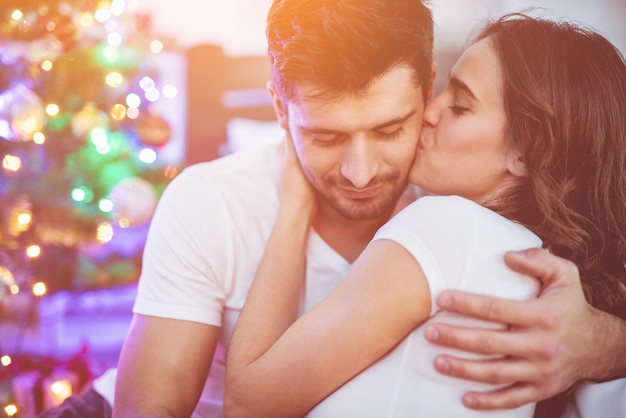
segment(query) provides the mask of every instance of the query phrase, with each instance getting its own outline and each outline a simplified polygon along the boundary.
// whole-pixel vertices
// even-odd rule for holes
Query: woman
[[[626,123],[622,109],[626,100],[626,65],[620,53],[602,36],[571,25],[540,20],[521,15],[509,15],[487,26],[457,62],[444,91],[425,108],[424,125],[409,180],[436,196],[418,199],[382,227],[343,281],[324,301],[291,324],[300,288],[306,236],[301,220],[312,218],[315,208],[312,193],[304,194],[293,151],[284,173],[279,217],[232,340],[228,358],[225,407],[234,416],[290,416],[332,417],[339,416],[481,416],[485,414],[463,408],[460,395],[476,384],[441,376],[432,370],[432,352],[421,331],[425,321],[449,321],[468,324],[472,321],[436,310],[433,302],[440,291],[450,287],[517,299],[532,298],[540,286],[532,279],[509,271],[504,264],[503,253],[540,245],[578,264],[587,299],[597,307],[616,313],[626,294]],[[511,410],[489,412],[490,416],[533,416],[534,404]]]

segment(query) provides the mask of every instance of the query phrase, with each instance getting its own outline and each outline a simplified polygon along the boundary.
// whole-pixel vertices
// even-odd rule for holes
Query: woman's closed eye
[[[447,106],[452,110],[453,113],[457,115],[461,115],[469,111],[469,108],[463,106],[455,105],[449,105],[451,106]]]

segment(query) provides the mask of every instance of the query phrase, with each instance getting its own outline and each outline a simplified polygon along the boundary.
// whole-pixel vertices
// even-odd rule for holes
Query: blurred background
[[[173,37],[180,46],[187,47],[201,43],[216,43],[222,45],[228,54],[263,54],[266,46],[264,35],[265,19],[272,0],[232,0],[227,4],[214,0],[197,1],[191,0],[180,0],[176,2],[165,0],[151,0],[142,2],[141,9],[151,14],[155,26],[161,34]],[[486,18],[496,18],[508,12],[521,10],[531,7],[546,9],[543,15],[557,19],[563,18],[585,24],[599,31],[623,51],[626,51],[626,26],[622,23],[626,15],[626,0],[598,0],[594,1],[578,0],[428,0],[434,14],[436,34],[435,39],[437,52],[457,51],[464,46],[472,30]]]
[[[141,254],[152,214],[163,189],[187,165],[280,139],[263,83],[269,76],[265,54],[265,19],[271,0],[142,0],[4,0],[0,6],[0,234],[0,416],[31,417],[55,405],[115,364],[129,323],[141,262]],[[486,19],[533,6],[542,8],[542,17],[573,20],[596,29],[626,52],[626,0],[500,0],[431,0],[436,30],[437,91],[476,25]]]
[[[214,0],[197,1],[191,0],[180,0],[176,2],[165,0],[151,0],[141,2],[140,9],[149,12],[153,18],[154,26],[161,34],[174,37],[181,46],[186,47],[200,43],[219,43],[230,53],[239,54],[263,54],[266,45],[264,36],[265,18],[272,0],[232,0],[227,4]],[[619,0],[597,0],[592,2],[580,0],[429,0],[436,22],[436,40],[440,48],[458,48],[463,46],[469,33],[473,27],[487,17],[497,17],[509,11],[517,11],[529,7],[539,7],[550,11],[551,15],[558,18],[562,17],[585,23],[600,31],[623,50],[626,46],[626,27],[622,24],[626,9],[626,2]]]

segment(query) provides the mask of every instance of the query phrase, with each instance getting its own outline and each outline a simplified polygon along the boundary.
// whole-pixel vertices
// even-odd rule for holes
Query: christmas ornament
[[[132,226],[139,225],[149,221],[153,214],[157,201],[157,195],[155,190],[151,184],[145,180],[139,177],[130,177],[121,181],[114,187],[109,196],[110,199],[113,203],[113,217],[116,222],[127,222]]]
[[[151,113],[146,115],[137,122],[137,132],[143,144],[155,147],[160,147],[165,145],[170,140],[171,134],[171,128],[168,122],[162,117],[153,113]]]
[[[14,64],[19,60],[25,58],[32,63],[38,63],[44,60],[54,61],[60,57],[63,52],[63,45],[57,38],[51,35],[47,35],[40,39],[29,42],[22,41],[0,40],[0,60],[3,64],[8,65]]]
[[[107,114],[99,109],[96,104],[92,102],[88,102],[72,119],[71,124],[71,129],[73,134],[78,137],[83,137],[90,133],[95,128],[97,127],[108,128],[108,119]]]
[[[55,61],[63,54],[63,45],[55,36],[45,36],[39,40],[31,42],[26,50],[25,55],[31,62],[36,63],[46,60]]]
[[[23,84],[18,85],[4,92],[0,97],[0,134],[6,139],[16,142],[31,141],[34,133],[42,131],[46,117],[45,112],[44,104],[41,98],[35,93]]]

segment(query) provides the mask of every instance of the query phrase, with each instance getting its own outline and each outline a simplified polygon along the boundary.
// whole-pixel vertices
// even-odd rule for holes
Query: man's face
[[[300,99],[287,104],[287,112],[280,122],[291,136],[304,172],[320,197],[318,204],[320,208],[332,211],[345,218],[356,220],[388,216],[407,186],[407,175],[413,161],[420,131],[424,107],[422,89],[416,86],[409,67],[401,66],[392,70],[373,83],[363,95],[338,97],[331,100],[311,99],[316,86],[300,85]]]

